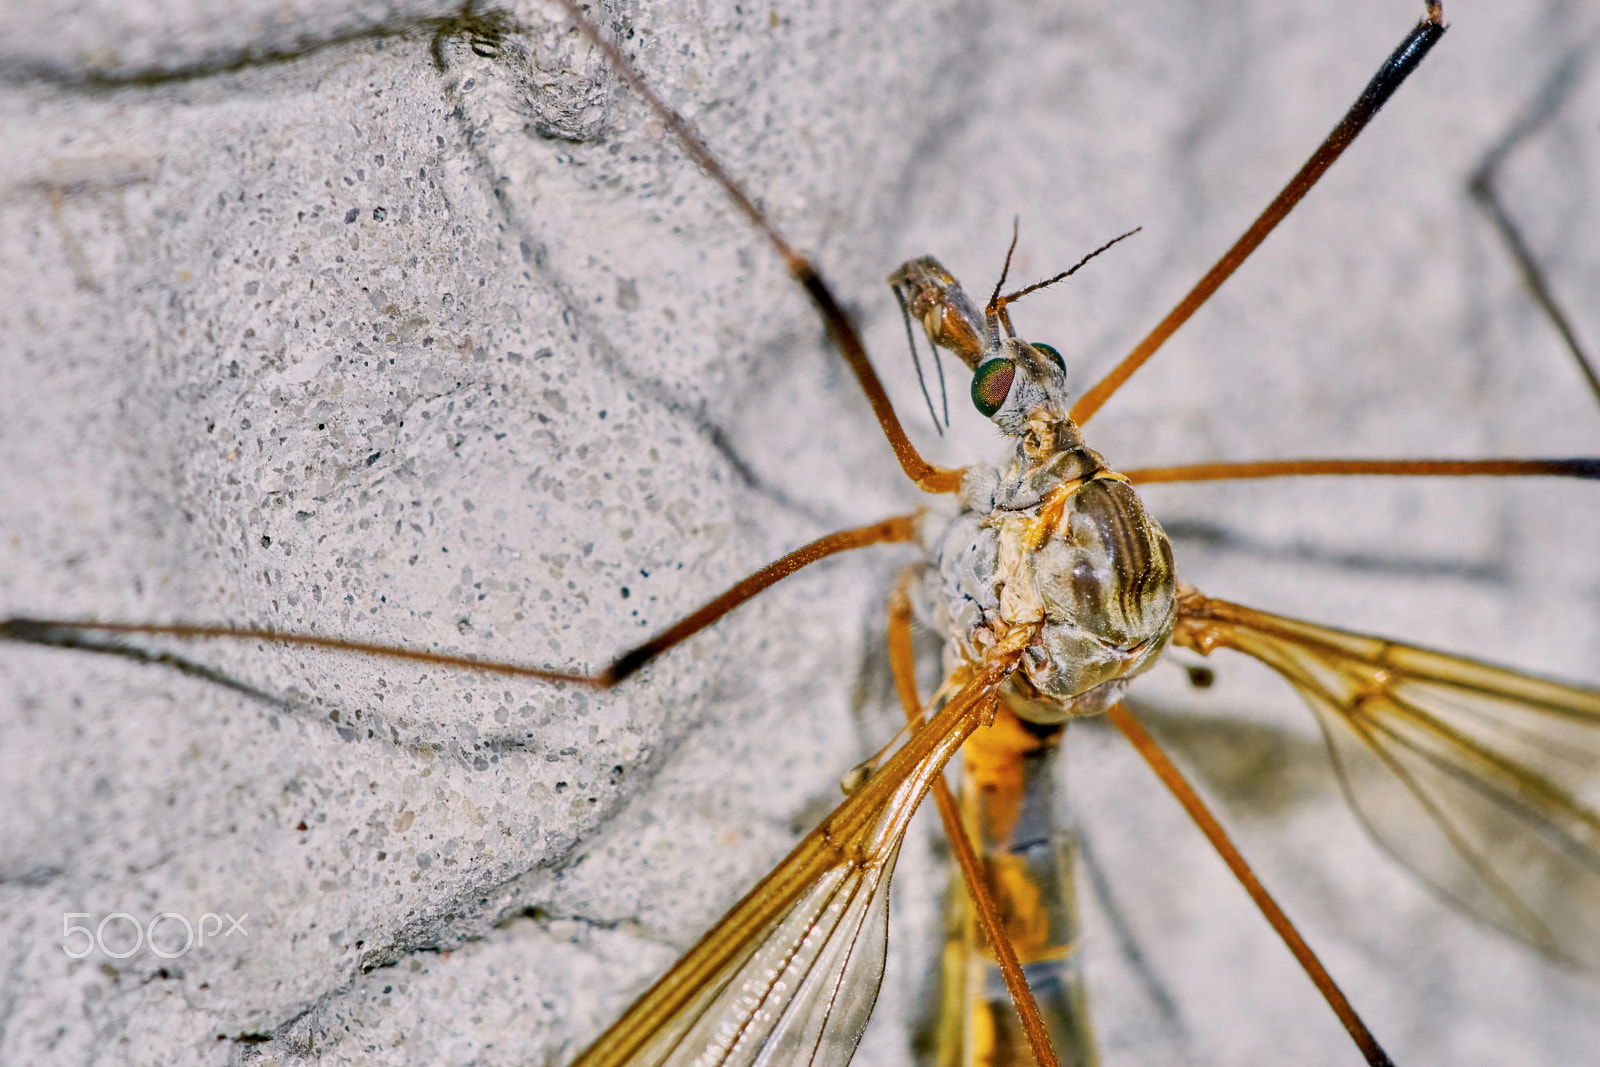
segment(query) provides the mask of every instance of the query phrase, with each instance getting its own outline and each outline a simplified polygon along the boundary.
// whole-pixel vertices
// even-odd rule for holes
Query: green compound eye
[[[1015,363],[1006,359],[993,359],[980,366],[974,375],[971,388],[971,395],[975,407],[984,417],[991,417],[1001,408],[1010,392],[1016,373]]]
[[[1028,342],[1031,347],[1043,353],[1051,359],[1065,375],[1067,369],[1063,358],[1057,349],[1050,345],[1038,342]]]

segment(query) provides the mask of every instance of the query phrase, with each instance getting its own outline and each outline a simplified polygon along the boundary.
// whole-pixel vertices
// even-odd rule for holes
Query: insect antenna
[[[1013,254],[1018,242],[1020,220],[1019,216],[1013,216],[1013,233],[1004,260],[1002,270],[990,299],[985,308],[985,315],[993,329],[997,316],[1001,316],[1009,335],[1014,336],[1008,318],[1003,318],[1004,305],[1001,296],[1001,292],[1008,276]]]
[[[1004,324],[1009,334],[1015,336],[1006,310],[1009,304],[1025,296],[1055,284],[1073,275],[1090,261],[1124,240],[1140,232],[1143,227],[1135,227],[1100,246],[1087,254],[1070,268],[1052,277],[1028,286],[1023,289],[1002,296],[1000,291],[1004,281],[1004,273],[997,284],[989,305]],[[1007,268],[1010,261],[1010,251],[1007,256]],[[1014,231],[1013,248],[1016,240]]]

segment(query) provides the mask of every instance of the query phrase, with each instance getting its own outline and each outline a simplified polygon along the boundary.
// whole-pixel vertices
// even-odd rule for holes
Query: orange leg
[[[1572,458],[1568,459],[1400,460],[1329,460],[1325,459],[1205,464],[1158,468],[1144,468],[1122,472],[1135,484],[1149,484],[1318,475],[1437,476],[1559,476],[1600,479],[1600,458]]]
[[[1076,402],[1070,416],[1081,427],[1215,292],[1295,206],[1369,122],[1443,34],[1442,11],[1439,0],[1428,0],[1426,15],[1389,57],[1345,116],[1280,193],[1227,252],[1160,323],[1147,335],[1123,361]]]
[[[908,478],[927,493],[953,493],[960,489],[962,471],[937,467],[924,461],[903,430],[855,328],[814,266],[790,245],[778,229],[729,174],[678,113],[668,106],[643,78],[631,61],[586,15],[576,0],[561,0],[569,16],[604,53],[611,67],[627,82],[698,165],[710,177],[723,188],[736,207],[771,244],[797,282],[803,287],[868,399],[883,432]]]
[[[118,654],[203,673],[205,669],[170,658],[89,640],[86,635],[97,633],[175,637],[183,639],[225,639],[258,640],[280,645],[315,648],[608,689],[630,676],[650,661],[708,626],[786,577],[812,563],[843,552],[876,544],[909,542],[916,537],[917,515],[906,515],[828,535],[786,555],[753,574],[648,641],[617,656],[605,669],[593,674],[560,671],[457,655],[308,634],[285,633],[261,628],[176,624],[109,623],[23,618],[0,619],[0,639]]]
[[[1058,1063],[1052,1043],[988,885],[982,865],[963,826],[957,804],[943,776],[933,780],[932,791],[943,824],[986,939],[993,948],[1022,1023],[1030,1047],[1040,1067],[1055,1067]],[[906,588],[912,572],[903,571],[890,600],[888,633],[890,660],[897,691],[909,722],[916,728],[923,724],[923,711],[916,684],[911,639],[912,610]]]
[[[1108,717],[1178,800],[1242,885],[1327,1001],[1372,1067],[1393,1067],[1392,1061],[1378,1043],[1315,954],[1276,902],[1262,885],[1215,817],[1150,735],[1122,704],[1118,703],[1107,712]]]

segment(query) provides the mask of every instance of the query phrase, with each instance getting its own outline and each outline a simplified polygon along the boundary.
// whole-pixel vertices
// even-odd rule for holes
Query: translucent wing
[[[979,712],[1005,673],[969,685],[837,809],[576,1061],[575,1067],[610,1065],[694,1065],[704,1067],[848,1064],[877,998],[885,958],[889,880],[908,822],[933,779],[979,722]]]
[[[762,938],[751,939],[748,952],[701,989],[692,1006],[652,1033],[631,1062],[650,1064],[848,1064],[877,998],[886,950],[888,885],[899,841],[886,854],[861,863],[844,862],[828,870]]]
[[[1268,664],[1295,686],[1316,711],[1347,800],[1375,838],[1403,864],[1461,907],[1560,960],[1600,970],[1600,703],[1599,693],[1440,653],[1275,616],[1185,591],[1175,641],[1208,653],[1214,647],[1232,647]]]

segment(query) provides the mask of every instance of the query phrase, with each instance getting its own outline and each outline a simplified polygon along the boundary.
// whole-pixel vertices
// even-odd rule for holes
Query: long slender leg
[[[1022,967],[989,888],[983,867],[964,828],[957,803],[942,775],[934,779],[931,791],[984,935],[992,946],[1036,1062],[1043,1067],[1055,1067],[1058,1063],[1056,1053],[1033,994],[1022,971]],[[907,589],[914,572],[903,570],[890,599],[888,635],[890,659],[898,695],[908,720],[916,729],[924,723],[921,699],[917,691],[911,641],[912,610]]]
[[[1160,468],[1142,468],[1122,472],[1135,484],[1175,483],[1299,476],[1365,475],[1370,476],[1553,476],[1600,479],[1600,457],[1526,460],[1498,459],[1453,461],[1443,460],[1330,460],[1325,459],[1203,464]]]
[[[605,54],[610,64],[656,114],[677,141],[707,175],[721,187],[741,213],[771,244],[795,279],[807,293],[872,406],[875,415],[906,476],[920,488],[931,493],[951,493],[960,489],[961,471],[936,467],[924,461],[904,432],[854,326],[815,267],[793,247],[676,111],[665,103],[616,45],[585,15],[576,0],[560,0],[570,17]]]
[[[1392,1067],[1392,1062],[1290,920],[1259,881],[1209,809],[1140,723],[1119,703],[1107,712],[1108,717],[1173,794],[1220,855],[1327,1001],[1372,1067]]]
[[[988,728],[976,732],[962,752],[960,801],[963,820],[980,853],[989,885],[1001,908],[1007,929],[1062,1061],[1080,1067],[1097,1062],[1082,963],[1075,880],[1075,851],[1061,802],[1064,726],[1042,727],[1025,723],[1003,705]],[[1017,1064],[1021,1041],[1007,1009],[994,988],[994,965],[978,944],[954,966],[947,946],[945,973],[967,1001],[973,1044],[986,1037],[993,1050],[993,1064]]]
[[[658,656],[707,627],[784,578],[810,564],[839,553],[876,544],[908,542],[916,537],[917,515],[906,515],[829,535],[784,556],[746,578],[650,640],[617,656],[604,670],[590,674],[561,671],[450,654],[307,634],[285,633],[267,629],[178,624],[101,623],[77,620],[53,620],[15,617],[0,621],[0,640],[123,654],[127,651],[94,643],[86,635],[105,634],[163,636],[187,639],[219,639],[258,640],[281,645],[315,648],[608,689],[613,687]],[[135,656],[153,662],[165,662],[160,656]]]
[[[1086,423],[1106,401],[1194,314],[1288,214],[1363,129],[1405,79],[1412,73],[1443,34],[1442,8],[1438,0],[1427,0],[1427,13],[1386,60],[1345,116],[1286,186],[1236,242],[1179,303],[1123,361],[1076,402],[1070,416],[1080,426]]]

